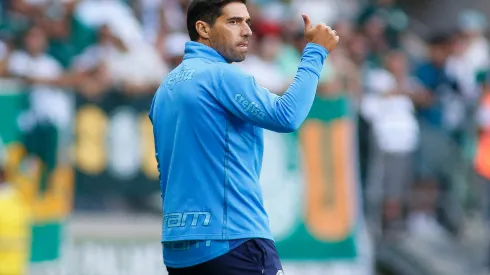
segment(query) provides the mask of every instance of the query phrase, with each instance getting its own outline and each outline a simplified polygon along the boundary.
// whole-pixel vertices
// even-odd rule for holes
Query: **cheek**
[[[225,29],[221,34],[221,41],[228,45],[232,44],[232,43],[234,39],[234,34],[229,29]]]
[[[233,34],[230,32],[223,32],[220,38],[220,43],[226,52],[231,53],[235,50],[235,42]]]
[[[216,43],[218,46],[222,48],[227,46],[227,43],[230,38],[229,37],[229,33],[226,28],[222,28],[218,30],[216,30],[213,34],[212,38]]]

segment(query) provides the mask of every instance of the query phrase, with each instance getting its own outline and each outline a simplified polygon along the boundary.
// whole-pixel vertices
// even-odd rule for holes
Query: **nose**
[[[246,37],[250,37],[252,35],[252,31],[250,26],[249,25],[245,23],[244,26],[244,28],[242,30],[242,36]]]

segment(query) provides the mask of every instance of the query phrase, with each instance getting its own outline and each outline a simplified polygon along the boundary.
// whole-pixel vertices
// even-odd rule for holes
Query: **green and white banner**
[[[349,102],[346,96],[328,99],[317,98],[307,119],[297,133],[289,134],[281,134],[265,131],[264,156],[261,181],[264,192],[265,205],[269,213],[272,230],[282,259],[287,260],[310,260],[328,261],[356,259],[357,253],[356,232],[360,224],[359,213],[358,178],[355,135],[355,126],[350,111]]]

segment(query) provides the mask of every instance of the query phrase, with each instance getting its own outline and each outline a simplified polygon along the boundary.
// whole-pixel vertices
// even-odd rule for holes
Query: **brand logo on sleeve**
[[[249,113],[259,118],[259,119],[263,119],[265,116],[265,112],[261,111],[257,103],[252,101],[252,102],[247,99],[242,95],[240,94],[236,94],[234,98],[244,111]]]

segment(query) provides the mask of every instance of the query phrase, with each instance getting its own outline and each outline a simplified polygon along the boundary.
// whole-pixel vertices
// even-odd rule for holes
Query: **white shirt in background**
[[[42,85],[34,85],[31,90],[30,97],[30,110],[34,116],[30,118],[39,121],[47,120],[60,127],[68,127],[71,120],[72,112],[72,100],[70,95],[65,91],[57,87]],[[8,61],[8,68],[9,72],[17,76],[45,79],[55,79],[61,76],[63,72],[62,66],[51,56],[44,54],[34,57],[23,51],[14,51]]]
[[[375,139],[380,149],[385,152],[392,153],[408,153],[414,151],[418,143],[419,129],[415,114],[414,106],[410,98],[405,95],[398,95],[386,96],[387,93],[397,88],[397,84],[395,78],[387,70],[375,70],[369,73],[368,78],[370,93],[365,96],[361,105],[361,111],[365,118],[371,122]],[[414,79],[410,79],[406,84],[408,89],[416,87],[418,85]]]
[[[75,59],[75,68],[78,70],[89,70],[100,64],[104,64],[107,68],[112,82],[117,85],[123,82],[128,82],[134,84],[153,84],[158,85],[168,72],[168,67],[161,59],[156,49],[145,42],[132,44],[128,47],[128,51],[124,52],[111,45],[95,45],[88,48],[79,56]]]
[[[120,38],[127,44],[137,43],[143,41],[143,34],[141,26],[134,14],[133,10],[130,7],[118,0],[80,0],[75,10],[75,16],[86,25],[93,28],[97,28],[103,25],[108,25],[113,33]]]

